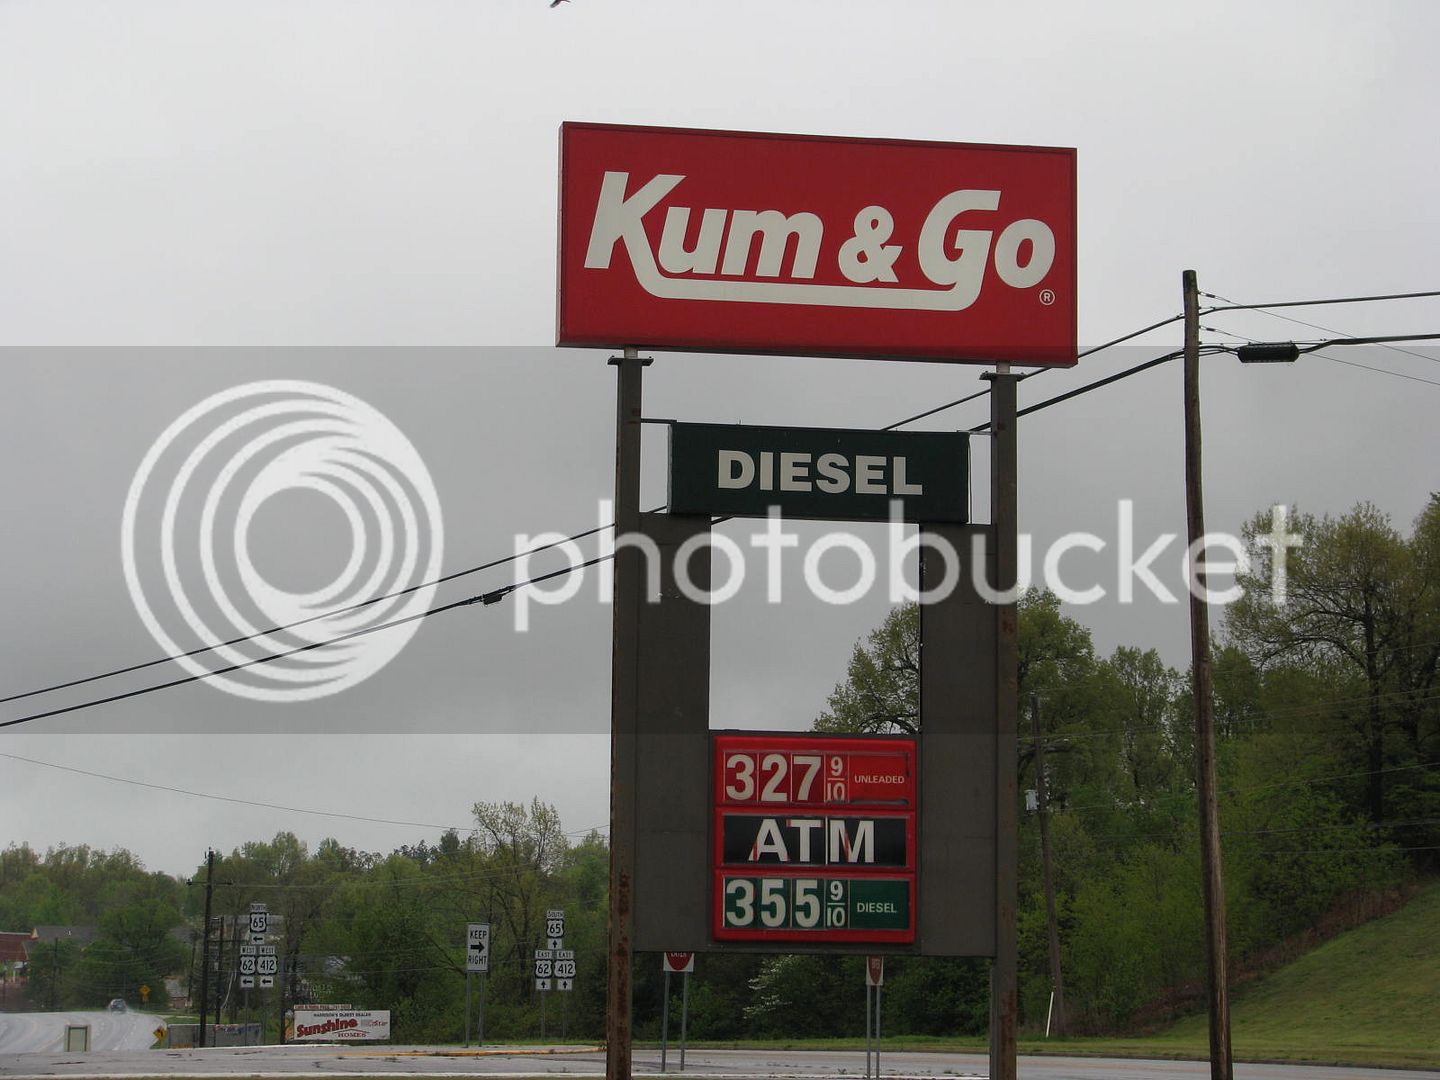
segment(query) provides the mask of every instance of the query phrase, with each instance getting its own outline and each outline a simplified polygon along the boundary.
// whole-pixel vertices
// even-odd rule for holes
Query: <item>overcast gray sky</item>
[[[604,353],[553,349],[558,125],[567,120],[1077,147],[1081,343],[1096,344],[1179,312],[1181,270],[1198,270],[1201,288],[1243,303],[1440,288],[1434,47],[1440,12],[1432,3],[1010,4],[581,0],[341,0],[314,3],[0,2],[0,344],[0,507],[0,696],[158,656],[124,586],[120,525],[128,483],[154,439],[206,395],[258,378],[315,379],[369,400],[406,433],[429,465],[444,511],[447,570],[509,554],[514,533],[589,529],[609,491],[614,387]],[[209,794],[416,823],[465,826],[475,800],[544,798],[574,831],[606,821],[609,622],[592,585],[578,602],[537,612],[529,634],[513,633],[508,603],[430,618],[397,661],[355,690],[304,705],[263,705],[196,685],[0,732],[0,753]],[[1437,480],[1440,353],[1344,352],[1388,375],[1313,356],[1293,366],[1241,369],[1230,356],[1206,359],[1204,393],[1208,525],[1227,530],[1274,501],[1337,514],[1368,498],[1406,530]],[[1141,534],[1183,530],[1179,371],[1173,364],[1022,423],[1021,523],[1040,547],[1072,528],[1114,537],[1117,500],[1134,499]],[[435,836],[437,829],[320,817],[194,798],[67,772],[0,757],[0,843],[124,845],[155,868],[188,873],[210,844],[223,849],[285,829],[376,851]],[[978,367],[660,354],[646,377],[647,414],[707,421],[875,427],[979,388]],[[716,726],[804,727],[824,703],[855,641],[884,615],[883,597],[837,612],[795,593],[780,610],[747,597],[716,612],[712,702]],[[323,507],[295,500],[259,520],[258,561],[280,581],[315,583],[334,573],[344,533]],[[1104,652],[1121,643],[1155,647],[1176,667],[1187,663],[1185,609],[1153,603],[1076,609]],[[1289,314],[1354,335],[1440,331],[1440,301],[1306,309]],[[1022,405],[1116,370],[1179,342],[1173,331],[1022,386]],[[1263,339],[1328,335],[1251,312],[1208,318],[1205,325]],[[663,443],[647,441],[647,503],[664,501]],[[928,421],[934,430],[973,426],[987,415],[982,401]],[[442,602],[511,581],[505,568],[448,587]],[[100,695],[92,686],[32,701],[58,706]],[[0,721],[33,711],[23,702],[0,706]],[[159,668],[119,684],[135,687],[170,674]]]

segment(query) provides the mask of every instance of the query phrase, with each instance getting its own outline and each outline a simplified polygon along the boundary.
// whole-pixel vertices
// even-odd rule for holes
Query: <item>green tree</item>
[[[1254,560],[1252,572],[1240,576],[1243,596],[1227,609],[1226,632],[1262,671],[1286,663],[1328,674],[1335,690],[1333,714],[1357,745],[1367,773],[1365,807],[1376,826],[1386,820],[1386,764],[1414,762],[1438,738],[1432,697],[1440,648],[1440,502],[1433,495],[1410,540],[1402,538],[1378,509],[1364,502],[1342,517],[1299,515],[1293,524],[1302,541],[1284,563],[1285,595],[1271,594],[1276,578],[1277,554],[1259,541],[1270,525],[1269,514],[1257,515],[1244,530]]]

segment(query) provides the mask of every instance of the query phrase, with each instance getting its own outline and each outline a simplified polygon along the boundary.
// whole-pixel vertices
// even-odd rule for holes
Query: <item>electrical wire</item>
[[[1333,334],[1346,334],[1342,330],[1256,307],[1260,313],[1282,320]],[[1381,346],[1392,351],[1436,363],[1440,363],[1440,357],[1428,355],[1388,343]],[[1228,298],[1211,293],[1201,292],[1202,296],[1234,306],[1236,302]],[[1206,311],[1221,310],[1212,308]],[[1253,343],[1257,339],[1248,339]],[[1244,310],[1243,307],[1233,309]]]
[[[201,646],[192,650],[122,667],[106,672],[0,698],[0,704],[70,688],[92,682],[138,671],[243,643],[249,640],[286,631],[321,620],[358,610],[388,600],[393,599],[513,562],[520,558],[541,553],[613,528],[613,523],[589,529],[556,541],[462,570],[400,590],[368,599],[358,603],[219,643]]]
[[[1225,305],[1206,308],[1200,315],[1229,311],[1321,306],[1364,303],[1411,299],[1440,297],[1440,290],[1418,292],[1304,300],[1271,302],[1255,304],[1239,304],[1227,301]],[[1201,292],[1201,295],[1213,299],[1225,299],[1214,294]]]
[[[475,604],[489,605],[520,588],[536,584],[608,561],[612,556],[601,556],[475,596],[430,608],[421,612],[292,649],[270,654],[224,667],[133,690],[2,722],[0,728],[5,728],[116,702],[210,679],[240,670],[318,649]]]
[[[1433,386],[1440,386],[1440,381],[1431,380],[1408,374],[1389,370],[1331,356],[1314,350],[1311,354],[1338,364]]]
[[[194,798],[205,799],[305,815],[318,816],[411,828],[422,828],[465,833],[473,830],[474,826],[458,826],[433,823],[384,818],[333,811],[318,810],[203,792],[103,773],[0,751],[0,757],[65,772]],[[585,835],[591,830],[568,831],[561,835]]]

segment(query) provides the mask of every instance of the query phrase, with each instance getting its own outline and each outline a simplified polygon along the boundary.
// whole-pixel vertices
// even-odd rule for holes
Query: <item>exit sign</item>
[[[917,841],[917,745],[913,739],[868,737],[850,738],[745,733],[716,735],[713,740],[714,809],[713,936],[716,941],[873,944],[909,944],[915,942]]]

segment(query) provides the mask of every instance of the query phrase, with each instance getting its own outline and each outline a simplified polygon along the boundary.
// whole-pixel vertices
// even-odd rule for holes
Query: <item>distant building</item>
[[[27,946],[31,939],[31,934],[26,932],[0,932],[0,965],[23,963],[27,962]]]

